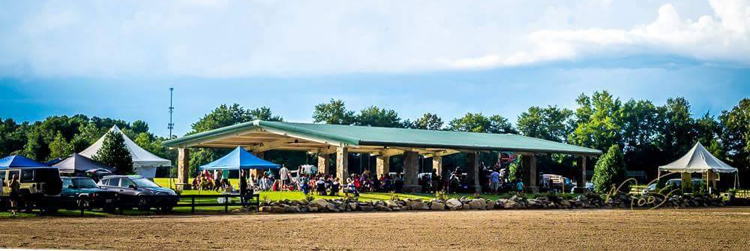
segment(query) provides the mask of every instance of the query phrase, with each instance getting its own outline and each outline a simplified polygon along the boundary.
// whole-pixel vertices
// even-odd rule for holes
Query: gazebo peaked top
[[[727,164],[714,156],[704,148],[702,144],[699,142],[685,155],[679,159],[669,164],[659,167],[659,171],[689,173],[702,173],[710,170],[717,173],[734,173],[739,170]]]
[[[286,150],[323,151],[331,146],[343,146],[348,147],[350,152],[368,152],[373,153],[382,152],[387,149],[404,149],[425,154],[435,154],[450,149],[464,151],[489,151],[496,150],[538,153],[557,153],[592,156],[603,154],[598,150],[513,134],[498,134],[395,128],[322,124],[261,121],[256,120],[187,136],[163,142],[165,146],[182,147],[219,147],[232,148],[238,146],[242,146],[249,150],[261,152],[272,149]]]
[[[278,169],[280,165],[267,161],[263,160],[251,154],[241,147],[238,146],[237,148],[228,154],[208,164],[200,166],[200,170],[228,170],[251,169],[260,169],[271,168]]]
[[[107,166],[77,153],[73,153],[67,158],[52,166],[59,169],[61,173],[75,173],[76,171],[83,172],[90,170],[99,169],[104,169],[110,171],[114,171],[112,167]]]

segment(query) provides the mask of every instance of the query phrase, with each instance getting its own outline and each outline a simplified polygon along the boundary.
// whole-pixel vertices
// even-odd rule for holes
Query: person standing
[[[239,186],[241,202],[244,208],[246,201],[247,187],[248,189],[246,170],[242,169],[240,172]]]
[[[284,164],[279,171],[280,181],[281,181],[280,184],[281,187],[278,189],[281,191],[285,191],[287,188],[289,181],[289,171]]]
[[[9,182],[10,195],[12,211],[12,216],[17,216],[18,206],[19,208],[20,190],[20,183],[17,174],[14,174],[10,183]]]
[[[497,170],[493,170],[491,174],[490,175],[490,187],[492,191],[492,193],[497,193],[500,183],[500,174]]]

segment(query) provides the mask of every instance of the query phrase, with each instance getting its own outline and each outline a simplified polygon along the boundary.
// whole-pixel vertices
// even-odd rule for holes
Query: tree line
[[[622,100],[605,91],[597,91],[590,95],[582,94],[576,99],[577,106],[574,110],[552,106],[541,107],[533,106],[520,114],[515,125],[506,118],[498,114],[469,113],[446,122],[438,114],[426,113],[416,119],[403,119],[395,110],[374,106],[355,111],[347,108],[345,101],[333,99],[315,106],[312,118],[316,123],[440,130],[493,133],[515,133],[527,136],[598,149],[607,152],[613,146],[618,146],[624,157],[623,165],[629,170],[642,171],[654,178],[658,166],[669,163],[687,152],[695,143],[700,142],[711,152],[741,170],[743,178],[750,168],[750,98],[743,99],[733,108],[715,115],[707,112],[695,117],[688,100],[680,97],[670,98],[663,104],[655,104],[648,100]],[[176,161],[176,151],[163,147],[160,143],[167,139],[150,133],[147,122],[137,120],[129,123],[122,120],[76,115],[71,117],[65,116],[51,116],[43,121],[18,123],[11,119],[5,119],[0,126],[0,155],[21,154],[40,161],[63,158],[74,152],[80,152],[101,137],[112,125],[116,125],[140,146],[161,157]],[[192,124],[190,134],[201,132],[252,120],[283,121],[283,117],[273,114],[268,107],[249,109],[237,104],[219,106]],[[540,158],[540,172],[554,172],[572,175],[577,160],[571,156],[554,154]],[[191,154],[191,169],[211,161],[227,153],[230,149],[196,149]],[[309,162],[309,156],[303,153],[271,151],[266,153],[266,158],[273,161],[299,163]],[[447,165],[460,162],[460,156],[444,160]],[[492,157],[485,157],[486,161],[492,161]]]

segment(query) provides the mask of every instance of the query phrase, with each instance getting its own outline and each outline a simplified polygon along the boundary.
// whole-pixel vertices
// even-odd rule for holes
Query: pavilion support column
[[[381,155],[376,157],[376,170],[377,178],[379,178],[383,176],[387,176],[390,171],[390,156],[387,156]]]
[[[473,181],[472,183],[476,193],[481,194],[482,192],[482,187],[480,181],[480,171],[479,164],[480,166],[479,159],[479,153],[475,152],[466,154],[467,160],[467,165],[468,175]]]
[[[442,157],[440,156],[434,156],[432,159],[432,168],[438,171],[435,172],[440,176],[444,176],[443,173]]]
[[[262,176],[263,172],[263,170],[259,169],[251,169],[250,174],[254,180],[255,178],[256,180]],[[253,154],[257,157],[261,159],[264,159],[264,152],[253,152]]]
[[[176,184],[176,188],[182,190],[191,190],[191,185],[189,181],[189,163],[190,159],[189,154],[189,148],[181,147],[183,148],[178,148],[178,156],[177,160],[178,164],[178,170],[177,175],[178,175]]]
[[[327,175],[329,174],[329,170],[330,156],[329,154],[319,154],[317,158],[318,162],[317,167],[318,165],[318,171],[320,174]]]
[[[348,148],[344,147],[338,147],[336,150],[336,177],[339,178],[342,183],[345,182],[349,175],[348,172]]]
[[[586,190],[585,185],[587,181],[586,178],[587,161],[587,157],[585,156],[581,156],[581,161],[580,165],[581,169],[581,175],[578,181],[576,190],[573,192],[578,193],[584,193]]]
[[[539,192],[538,181],[537,160],[536,155],[532,154],[527,156],[529,160],[528,178],[528,182],[527,191],[531,193],[537,193]]]
[[[411,192],[419,192],[421,187],[419,186],[418,179],[419,159],[419,155],[417,152],[407,151],[404,154],[404,181],[405,185],[404,187],[406,191]]]

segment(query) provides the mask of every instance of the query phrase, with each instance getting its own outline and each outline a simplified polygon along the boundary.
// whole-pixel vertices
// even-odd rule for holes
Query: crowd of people
[[[240,173],[240,191],[258,192],[263,191],[301,191],[305,194],[335,196],[342,192],[346,195],[358,196],[362,192],[394,192],[399,193],[403,192],[405,183],[403,174],[387,174],[375,175],[370,170],[366,170],[362,173],[353,173],[343,181],[339,178],[329,174],[319,173],[316,166],[308,165],[298,166],[296,178],[292,176],[292,172],[283,164],[277,173],[269,170],[252,175],[243,169]],[[456,193],[468,190],[469,185],[460,167],[455,167],[449,174],[446,180],[435,168],[432,172],[419,175],[418,183],[423,193],[432,193],[440,191],[448,193]],[[480,182],[484,187],[486,184],[490,193],[497,193],[513,191],[523,192],[524,186],[523,182],[518,179],[510,181],[508,168],[498,164],[493,167],[487,167],[482,163],[483,178]],[[224,177],[221,169],[212,172],[203,171],[198,174],[193,181],[193,187],[202,190],[211,190],[229,193],[235,192],[229,180]]]

